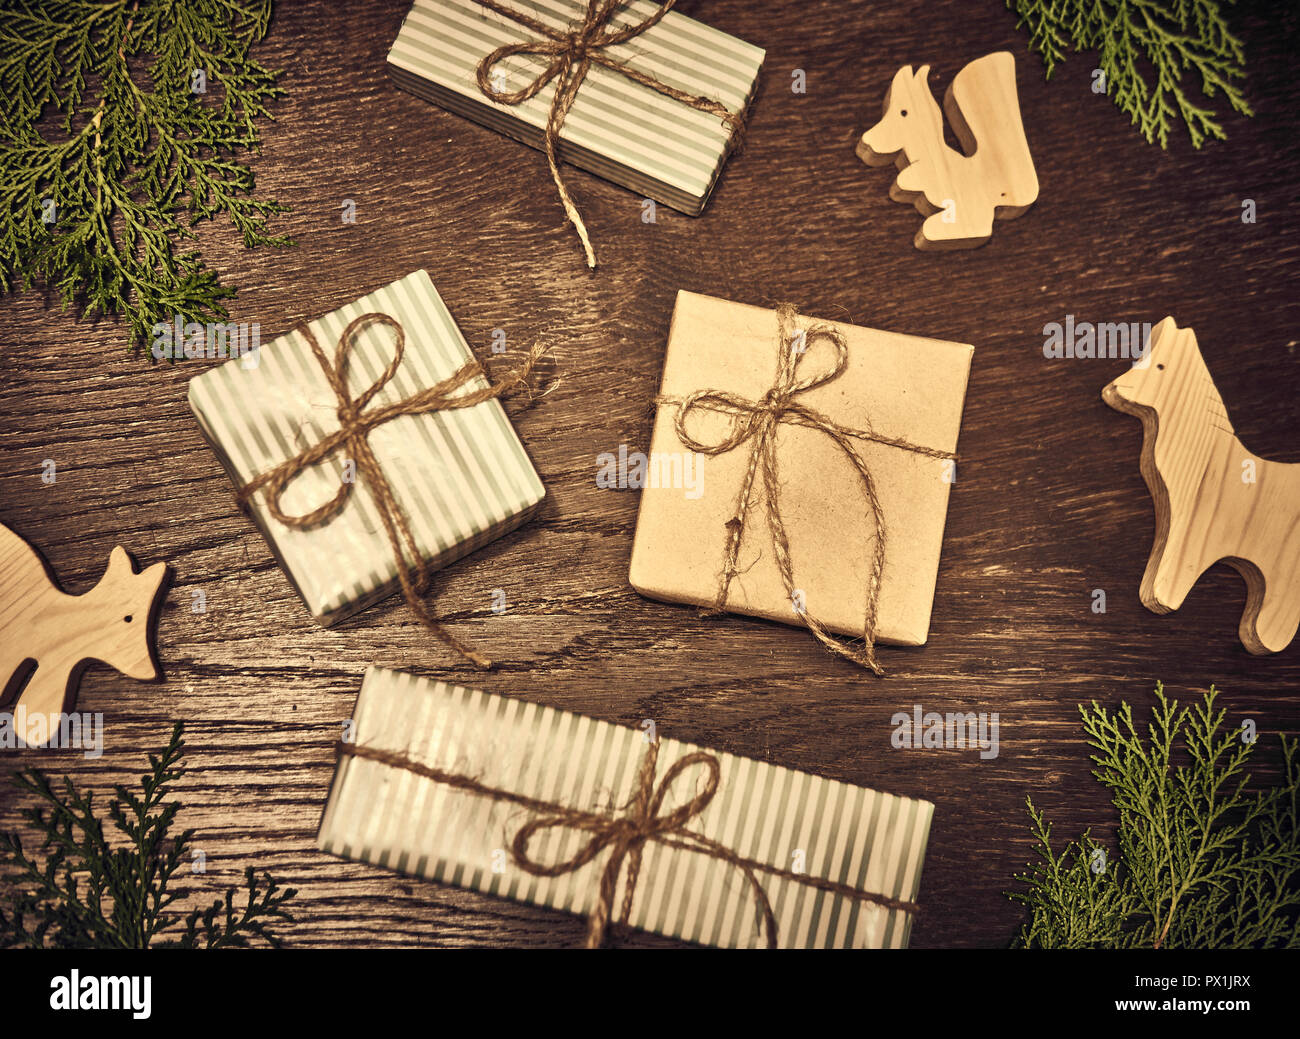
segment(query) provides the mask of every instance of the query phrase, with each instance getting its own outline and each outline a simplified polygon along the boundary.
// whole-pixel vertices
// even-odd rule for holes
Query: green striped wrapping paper
[[[498,400],[489,400],[471,408],[397,417],[373,429],[368,440],[424,555],[436,569],[520,526],[543,500],[544,488]],[[189,381],[189,402],[204,434],[236,486],[243,485],[338,429],[337,401],[304,337],[296,329],[259,349],[254,366],[237,357]],[[366,480],[361,476],[345,508],[328,522],[303,530],[286,527],[270,516],[261,493],[250,502],[250,512],[297,593],[317,620],[329,625],[391,594],[398,587],[396,561]],[[382,312],[401,322],[406,338],[403,364],[366,410],[401,399],[446,378],[473,358],[468,346],[425,270],[418,271],[308,324],[330,361],[347,322],[366,312]],[[333,498],[344,475],[346,447],[292,480],[282,499],[286,514],[300,515]],[[376,380],[393,357],[393,332],[373,323],[360,332],[349,366],[349,384],[355,397]],[[467,385],[466,392],[487,384],[481,377]]]
[[[471,776],[483,783],[580,809],[616,812],[629,803],[646,746],[646,733],[545,706],[373,667],[366,674],[354,713],[352,737],[358,744],[400,753],[426,765]],[[450,787],[379,762],[344,755],[340,760],[318,834],[318,846],[326,852],[477,891],[580,914],[592,909],[605,856],[557,878],[534,877],[516,866],[506,849],[530,812]],[[811,874],[908,901],[915,901],[934,806],[926,801],[899,797],[712,750],[721,767],[720,791],[688,827],[746,857]],[[721,861],[652,843],[646,845],[629,923],[666,936],[723,947],[765,946],[750,888],[739,871]],[[910,914],[759,874],[777,917],[781,947],[906,947],[911,925]],[[558,863],[575,852],[584,838],[571,830],[550,829],[534,838],[529,853],[536,863]],[[681,757],[703,748],[660,737],[657,780]],[[661,811],[668,812],[693,796],[702,771],[691,768],[672,788]],[[613,905],[622,905],[622,880]]]
[[[563,160],[692,216],[701,213],[733,143],[718,116],[701,112],[605,68],[593,64],[563,125],[558,151]],[[506,105],[487,99],[476,80],[478,62],[502,45],[536,38],[535,32],[470,0],[416,0],[387,58],[390,73],[399,87],[536,148],[541,148],[558,77],[525,103]],[[743,112],[753,97],[765,51],[673,11],[638,38],[607,48],[604,53],[675,88],[719,101],[733,112]],[[519,11],[561,31],[583,18],[586,0],[509,0]],[[512,92],[530,84],[547,63],[536,55],[516,55],[496,66],[505,74],[499,89]],[[641,21],[660,6],[645,0],[630,0],[617,11],[612,24],[619,27]]]

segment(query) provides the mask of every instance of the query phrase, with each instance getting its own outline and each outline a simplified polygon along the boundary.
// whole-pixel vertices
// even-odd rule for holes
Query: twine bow
[[[533,876],[552,878],[574,872],[609,852],[601,873],[595,906],[588,915],[584,948],[600,948],[608,928],[620,875],[627,864],[624,891],[617,922],[626,927],[630,918],[645,845],[652,842],[681,851],[697,853],[729,864],[742,872],[753,898],[757,917],[769,948],[778,947],[778,924],[769,898],[757,875],[761,873],[851,899],[911,913],[919,912],[918,905],[805,873],[798,873],[739,855],[721,843],[688,828],[687,824],[703,813],[718,792],[722,767],[715,755],[697,750],[678,759],[655,785],[659,743],[650,742],[643,756],[633,797],[624,815],[579,809],[487,785],[467,775],[434,768],[399,753],[341,741],[335,745],[337,757],[362,757],[466,792],[523,808],[536,815],[517,830],[509,845],[517,866]],[[545,830],[575,830],[587,838],[569,858],[549,864],[536,861],[529,852],[530,841]],[[690,799],[666,813],[662,809],[670,791],[695,765],[704,768],[704,782]]]
[[[535,346],[520,369],[496,384],[460,393],[469,384],[487,373],[474,359],[443,380],[407,398],[367,409],[400,368],[404,356],[405,332],[400,322],[383,313],[365,313],[349,322],[339,339],[332,365],[306,323],[295,330],[306,339],[337,400],[338,430],[327,434],[295,456],[252,479],[238,491],[237,500],[244,506],[255,494],[264,491],[267,509],[274,519],[290,528],[303,529],[330,521],[342,511],[362,478],[366,482],[391,545],[403,598],[423,625],[452,649],[480,668],[491,668],[491,662],[444,629],[429,605],[419,597],[426,592],[430,576],[427,560],[418,549],[407,518],[367,439],[376,427],[400,416],[468,408],[488,400],[504,398],[523,390],[532,393],[534,369],[545,351]],[[299,515],[286,514],[281,501],[288,486],[301,472],[341,450],[355,463],[357,480],[342,480],[334,497],[317,508]],[[378,378],[355,398],[348,384],[348,366],[358,333],[370,323],[382,324],[394,330],[393,358]]]
[[[503,45],[484,57],[477,67],[478,88],[491,100],[513,106],[536,96],[549,82],[558,78],[544,135],[544,145],[550,171],[567,218],[572,222],[583,245],[588,268],[596,268],[596,258],[585,224],[561,176],[557,159],[557,147],[564,122],[592,65],[600,65],[659,93],[701,111],[717,114],[733,135],[740,129],[743,118],[715,100],[680,90],[602,53],[603,49],[636,38],[660,22],[677,0],[660,0],[656,10],[640,22],[612,29],[613,16],[625,0],[588,0],[584,18],[566,31],[558,30],[525,13],[493,0],[475,0],[478,4],[537,33],[538,38]],[[492,70],[502,60],[520,54],[535,55],[546,63],[530,84],[516,91],[499,90],[491,81]]]
[[[879,675],[884,672],[876,658],[874,644],[877,613],[886,546],[886,529],[874,478],[853,445],[855,441],[873,442],[937,459],[956,459],[956,454],[916,445],[904,439],[875,434],[864,420],[861,430],[843,426],[798,400],[800,395],[834,381],[847,369],[849,348],[842,334],[831,325],[818,324],[799,332],[795,327],[797,311],[787,303],[777,309],[780,332],[777,370],[773,385],[758,401],[727,391],[706,389],[682,398],[658,396],[655,403],[676,405],[675,432],[686,449],[710,456],[728,453],[749,441],[751,451],[731,519],[726,522],[727,539],[718,590],[710,614],[724,612],[732,581],[739,572],[738,557],[758,475],[761,470],[766,494],[766,515],[778,568],[794,609],[815,637],[832,653],[853,661]],[[780,478],[776,434],[783,423],[822,431],[856,469],[875,527],[874,547],[867,582],[862,650],[857,651],[832,637],[827,628],[803,604],[796,591],[789,540],[780,509]],[[687,430],[688,417],[698,408],[730,416],[730,429],[719,441],[706,444]],[[835,363],[831,369],[801,377],[801,371],[816,342],[827,342],[835,349]]]

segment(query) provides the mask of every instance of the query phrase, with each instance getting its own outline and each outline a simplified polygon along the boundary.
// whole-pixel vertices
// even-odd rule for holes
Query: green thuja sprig
[[[250,49],[268,30],[272,0],[8,0],[0,11],[0,213],[0,287],[7,291],[44,281],[67,305],[82,304],[87,314],[121,314],[128,320],[132,341],[140,342],[156,322],[213,320],[229,316],[222,301],[233,294],[204,263],[197,250],[183,248],[199,222],[225,216],[247,247],[293,244],[268,232],[267,219],[286,210],[276,202],[253,198],[254,176],[240,156],[259,147],[257,120],[269,117],[267,102],[284,92],[274,85],[277,75],[250,58]]]
[[[1232,109],[1248,117],[1253,113],[1237,82],[1244,78],[1244,51],[1241,41],[1230,31],[1219,0],[1006,0],[1007,7],[1018,15],[1018,26],[1028,29],[1031,49],[1042,55],[1048,79],[1069,50],[1097,50],[1107,92],[1148,141],[1166,148],[1175,119],[1182,121],[1195,148],[1210,138],[1226,138],[1214,107],[1198,103],[1189,94],[1188,83],[1199,81],[1201,96],[1210,100],[1221,92]]]
[[[118,785],[106,813],[118,836],[110,841],[96,812],[93,792],[79,792],[65,776],[60,793],[38,769],[15,774],[14,783],[38,802],[21,815],[39,835],[44,862],[26,852],[18,834],[0,834],[0,867],[11,867],[0,879],[13,893],[8,910],[0,909],[0,947],[43,948],[199,948],[248,947],[254,938],[278,948],[281,940],[269,929],[274,923],[294,921],[285,907],[297,890],[280,888],[268,873],[259,883],[251,867],[245,870],[245,893],[237,902],[235,888],[227,889],[224,898],[181,917],[179,902],[188,895],[175,884],[190,860],[193,830],[170,834],[181,803],[164,801],[171,784],[183,775],[183,724],[177,723],[165,750],[149,756],[150,771],[141,777],[141,794]]]
[[[1255,744],[1242,729],[1223,727],[1225,711],[1213,709],[1216,692],[1212,686],[1200,704],[1189,709],[1167,699],[1159,683],[1152,718],[1143,736],[1127,703],[1113,714],[1096,703],[1080,710],[1097,780],[1109,790],[1119,815],[1114,856],[1088,831],[1057,853],[1052,845],[1052,828],[1028,801],[1037,861],[1015,878],[1027,888],[1007,895],[1029,909],[1015,945],[1045,948],[1300,948],[1300,758],[1296,740],[1282,736],[1283,774],[1280,785],[1252,791],[1247,767]]]

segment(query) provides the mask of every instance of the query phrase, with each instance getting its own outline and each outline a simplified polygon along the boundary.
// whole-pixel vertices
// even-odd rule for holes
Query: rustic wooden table
[[[1299,462],[1297,182],[1296,14],[1231,13],[1247,42],[1253,119],[1227,117],[1228,140],[1196,151],[1177,135],[1168,151],[1146,144],[1109,100],[1090,92],[1093,55],[1073,56],[1049,83],[999,0],[879,3],[683,2],[682,9],[769,51],[745,150],[731,160],[702,219],[660,211],[648,225],[633,194],[576,171],[569,178],[600,249],[602,269],[589,274],[560,215],[541,155],[393,88],[383,66],[407,0],[282,4],[261,54],[287,88],[256,164],[259,191],[294,207],[280,223],[297,247],[245,253],[222,228],[204,230],[204,250],[225,281],[239,288],[232,319],[260,322],[264,340],[421,266],[428,269],[472,345],[485,349],[497,327],[518,343],[543,333],[560,342],[563,387],[515,421],[550,492],[538,520],[444,573],[437,602],[503,668],[468,677],[393,599],[327,632],[308,619],[202,440],[185,403],[185,382],[211,361],[154,364],[126,353],[119,323],[77,323],[35,290],[0,300],[0,519],[38,545],[72,592],[94,583],[115,543],[175,569],[158,636],[165,681],[147,686],[94,666],[81,683],[80,709],[106,713],[107,752],[94,762],[73,751],[6,752],[4,767],[38,765],[103,789],[132,779],[178,718],[187,721],[190,773],[178,786],[209,868],[195,883],[206,898],[252,864],[299,888],[293,945],[572,945],[582,934],[578,919],[402,877],[317,853],[313,838],[333,769],[332,747],[369,663],[404,667],[632,725],[651,717],[670,735],[936,803],[913,946],[1002,946],[1016,931],[1021,911],[1002,896],[1028,855],[1027,794],[1071,836],[1090,824],[1107,833],[1114,813],[1092,778],[1075,708],[1081,700],[1149,705],[1157,679],[1184,700],[1216,682],[1232,715],[1256,719],[1261,762],[1277,766],[1275,731],[1300,729],[1300,644],[1267,659],[1248,656],[1235,635],[1245,585],[1226,565],[1215,566],[1175,615],[1155,616],[1136,597],[1155,522],[1139,470],[1140,424],[1103,406],[1099,391],[1127,362],[1044,359],[1043,325],[1056,320],[1156,321],[1168,313],[1193,326],[1242,439],[1261,455]],[[678,288],[760,304],[794,300],[809,313],[976,345],[929,645],[881,651],[890,674],[881,681],[827,656],[802,631],[644,601],[626,583],[638,495],[595,487],[598,453],[646,448],[671,308]],[[1001,47],[1016,54],[1021,104],[1042,187],[1037,206],[974,253],[923,255],[910,245],[919,217],[887,197],[888,173],[864,167],[852,150],[900,64],[931,62],[940,91],[964,62]],[[912,708],[999,712],[1001,752],[892,749],[890,715]],[[0,796],[0,830],[17,827],[19,802],[8,788]],[[492,614],[491,589],[506,589],[509,612]],[[57,460],[57,483],[41,482],[43,460]],[[807,94],[790,91],[795,68],[806,70]],[[340,221],[343,199],[356,201],[356,223]],[[1240,219],[1245,198],[1257,202],[1257,223]],[[1106,613],[1093,612],[1094,589],[1106,592]]]

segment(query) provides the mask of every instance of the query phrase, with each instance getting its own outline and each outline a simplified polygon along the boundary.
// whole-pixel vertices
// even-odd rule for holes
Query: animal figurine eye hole
[[[133,621],[133,615],[126,615],[124,618],[124,622],[129,623]]]
[[[908,114],[907,110],[901,110],[900,115],[905,118]]]
[[[1156,365],[1157,369],[1162,371],[1165,369],[1165,365],[1162,363]]]

